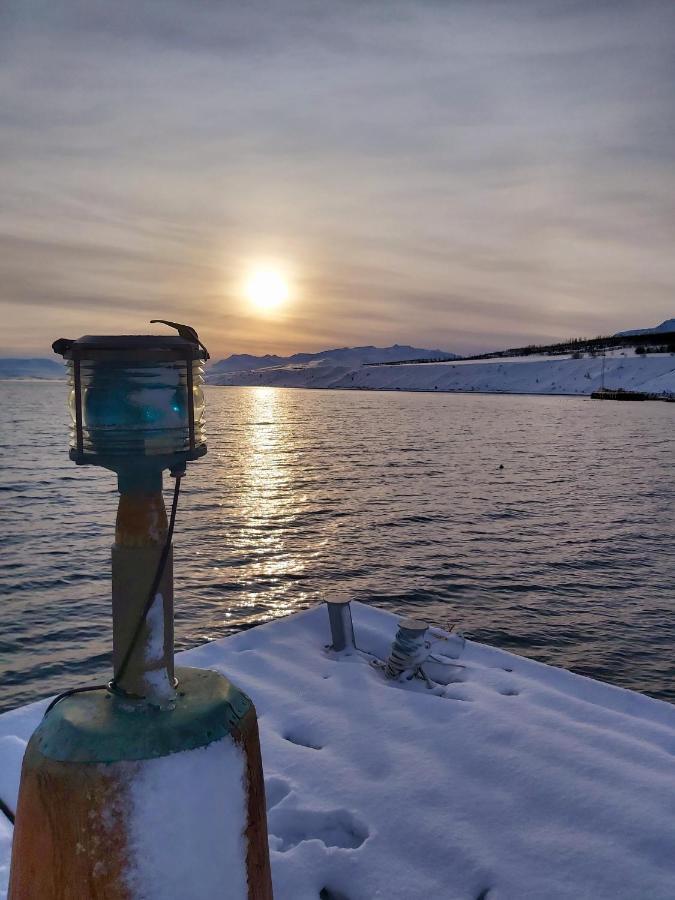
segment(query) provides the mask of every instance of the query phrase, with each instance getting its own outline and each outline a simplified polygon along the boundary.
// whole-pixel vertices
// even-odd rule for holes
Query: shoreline
[[[321,391],[333,391],[363,393],[402,393],[413,394],[422,393],[436,395],[458,394],[465,395],[510,396],[552,397],[563,397],[590,400],[590,394],[562,393],[547,393],[531,391],[470,390],[454,389],[437,390],[426,388],[396,388],[355,387],[343,386],[327,387],[308,385],[243,384],[225,384],[207,381],[206,386],[211,387],[236,388],[241,387],[271,387],[279,389]]]
[[[561,397],[586,400],[594,400],[590,393],[554,392],[549,393],[532,391],[474,390],[450,389],[439,390],[426,388],[394,388],[350,387],[346,386],[326,387],[307,385],[231,384],[207,383],[208,386],[229,388],[238,387],[273,387],[277,389],[302,390],[309,390],[313,391],[330,390],[360,393],[364,392],[373,393],[404,393],[415,394],[420,393],[441,395],[456,394],[466,395],[542,397]],[[643,398],[647,402],[675,402],[675,395],[654,395]]]

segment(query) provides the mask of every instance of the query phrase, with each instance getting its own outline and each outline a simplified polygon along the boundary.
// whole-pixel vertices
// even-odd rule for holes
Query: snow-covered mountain
[[[371,346],[329,349],[315,353],[297,353],[285,358],[275,355],[255,356],[247,354],[235,354],[210,366],[208,372],[210,377],[232,372],[250,371],[274,367],[291,365],[326,364],[354,367],[368,363],[388,362],[389,363],[417,359],[453,360],[459,358],[456,354],[436,349],[419,348],[407,345],[395,345],[381,348]]]
[[[56,379],[65,378],[65,368],[62,362],[44,358],[0,358],[0,379],[19,379],[23,378]]]
[[[620,332],[615,335],[619,337],[628,336],[626,337],[648,334],[655,334],[669,332],[675,332],[675,318],[672,318],[665,321],[659,325],[652,328],[631,330]]]

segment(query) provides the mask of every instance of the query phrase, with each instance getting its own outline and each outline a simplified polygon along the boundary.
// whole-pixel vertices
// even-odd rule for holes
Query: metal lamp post
[[[70,456],[76,463],[100,465],[116,473],[120,495],[112,557],[113,680],[106,686],[76,689],[56,698],[29,742],[24,759],[15,826],[9,894],[10,900],[64,898],[134,898],[130,884],[142,884],[144,860],[134,849],[134,781],[142,781],[155,759],[205,748],[220,742],[236,747],[241,771],[229,769],[212,788],[225,804],[244,787],[245,803],[232,806],[232,816],[241,816],[240,847],[222,848],[228,871],[242,865],[243,899],[267,900],[272,897],[263,781],[256,713],[251,700],[221,675],[204,669],[174,669],[172,539],[180,481],[188,462],[205,455],[203,363],[209,356],[192,328],[166,323],[177,328],[179,335],[93,336],[54,342],[54,351],[64,356],[69,371],[72,426]],[[176,480],[170,522],[167,517],[162,494],[162,476],[167,468]],[[197,854],[187,863],[193,870],[197,897],[201,867],[214,865]],[[188,819],[180,825],[188,832],[200,825]],[[224,884],[222,897],[233,897]],[[161,832],[151,837],[162,843]],[[179,846],[166,853],[181,853]],[[185,818],[185,809],[174,813]]]

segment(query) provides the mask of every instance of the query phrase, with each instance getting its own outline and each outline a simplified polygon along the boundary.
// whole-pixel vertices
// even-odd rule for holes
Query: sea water
[[[306,607],[334,592],[464,631],[466,636],[664,699],[675,700],[675,471],[675,404],[602,402],[566,397],[332,391],[211,387],[206,390],[209,455],[190,466],[183,482],[175,539],[176,636],[178,649],[192,646]],[[115,475],[99,468],[77,467],[67,458],[69,417],[65,382],[0,382],[3,414],[0,424],[0,708],[5,709],[111,673],[110,555],[117,502]]]

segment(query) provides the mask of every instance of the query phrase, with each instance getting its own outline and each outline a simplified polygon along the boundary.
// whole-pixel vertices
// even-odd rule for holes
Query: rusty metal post
[[[117,678],[123,659],[144,609],[167,537],[167,516],[161,491],[151,493],[125,492],[120,493],[112,558],[113,666],[117,687],[129,695],[146,698],[150,702],[162,703],[167,701],[174,683],[173,618],[173,550],[169,551],[161,581],[139,640],[121,677]]]

